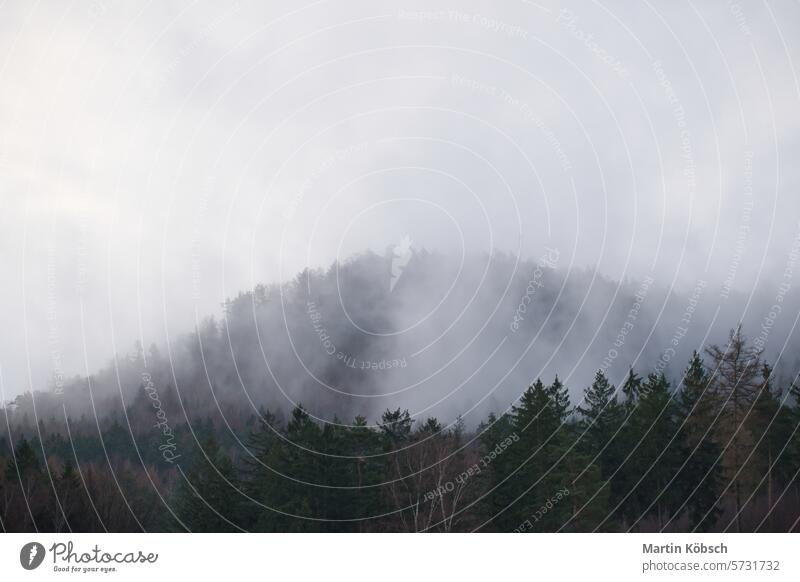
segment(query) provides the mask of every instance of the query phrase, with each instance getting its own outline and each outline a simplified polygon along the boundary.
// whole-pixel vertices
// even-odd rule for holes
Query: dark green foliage
[[[581,414],[580,427],[581,431],[580,444],[581,450],[592,457],[594,462],[598,462],[603,480],[608,480],[613,472],[619,467],[620,461],[619,439],[617,436],[621,428],[625,416],[625,412],[617,400],[614,386],[609,383],[607,378],[602,371],[598,371],[591,386],[585,391],[582,406],[578,406],[577,411]]]
[[[241,496],[237,491],[235,471],[231,460],[219,447],[213,439],[206,441],[202,448],[203,452],[179,482],[172,506],[177,517],[185,528],[193,532],[232,532],[241,530],[239,524],[242,518]]]
[[[625,436],[633,447],[626,459],[624,472],[629,476],[626,483],[629,493],[625,494],[626,500],[619,499],[625,509],[622,513],[631,527],[635,527],[646,517],[652,517],[661,530],[670,516],[670,510],[680,502],[680,494],[673,480],[675,467],[679,466],[681,458],[677,436],[677,423],[675,405],[664,374],[650,374],[640,388],[636,406],[628,419]],[[621,495],[620,488],[616,488],[615,494]]]
[[[178,394],[167,386],[157,396],[171,424],[168,443],[177,457],[164,457],[164,432],[154,429],[154,400],[144,389],[122,414],[98,420],[81,418],[66,424],[55,416],[33,423],[23,416],[0,445],[0,527],[5,531],[91,532],[95,531],[432,532],[471,531],[718,531],[722,530],[783,531],[796,526],[800,505],[800,409],[797,383],[785,388],[735,330],[726,348],[710,347],[712,369],[695,352],[675,390],[663,372],[638,375],[632,368],[622,384],[623,401],[601,370],[574,409],[567,389],[557,376],[550,385],[537,378],[505,414],[491,414],[473,433],[459,416],[450,424],[435,418],[414,419],[407,409],[386,410],[373,427],[366,419],[319,421],[300,405],[285,419],[265,409],[254,415],[227,408],[224,415],[197,414],[187,399],[183,418]],[[215,341],[219,329],[207,328],[205,341]]]
[[[753,473],[762,477],[754,484],[753,493],[748,501],[751,504],[756,493],[762,493],[766,499],[767,513],[760,527],[765,530],[775,530],[774,501],[778,494],[775,483],[785,483],[791,480],[793,473],[791,465],[791,453],[788,449],[792,439],[792,416],[790,411],[781,404],[781,394],[773,387],[773,369],[765,362],[762,366],[762,383],[755,397],[751,411],[746,420],[746,426],[752,436],[753,448],[749,461]],[[788,462],[779,462],[783,454]]]

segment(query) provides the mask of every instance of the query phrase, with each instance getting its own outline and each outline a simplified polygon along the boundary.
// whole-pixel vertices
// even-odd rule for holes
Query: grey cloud
[[[87,8],[13,2],[0,25],[0,161],[0,186],[4,209],[0,233],[6,282],[1,291],[3,328],[15,331],[0,341],[5,398],[46,384],[55,367],[67,375],[90,373],[137,340],[166,346],[208,314],[220,315],[220,302],[259,283],[291,280],[303,267],[322,267],[367,249],[380,254],[407,233],[419,248],[479,257],[497,250],[536,261],[546,244],[562,250],[562,269],[597,268],[613,280],[639,280],[654,273],[665,294],[673,281],[684,296],[700,278],[716,290],[732,277],[733,290],[745,298],[756,289],[770,302],[798,229],[797,158],[797,6],[789,5],[654,6],[622,1],[605,8],[587,4],[456,2],[404,4],[385,2],[241,3],[233,7],[207,3],[134,7],[122,2],[97,2]],[[734,311],[728,319],[761,319],[761,299]],[[751,151],[753,195],[748,198],[744,165]]]

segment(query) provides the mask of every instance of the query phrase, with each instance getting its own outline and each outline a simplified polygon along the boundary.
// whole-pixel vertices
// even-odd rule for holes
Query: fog
[[[795,3],[656,6],[637,2],[594,4],[455,2],[418,3],[346,2],[139,5],[99,0],[87,6],[10,2],[0,22],[0,244],[5,278],[1,287],[0,400],[10,400],[24,391],[70,387],[72,376],[95,374],[117,355],[156,343],[165,362],[163,382],[181,391],[204,390],[238,403],[284,408],[301,400],[319,417],[370,415],[383,406],[409,407],[414,415],[480,414],[505,408],[534,376],[561,374],[576,394],[607,358],[634,304],[643,304],[608,370],[617,383],[630,365],[652,367],[662,358],[691,304],[693,312],[667,371],[677,377],[689,353],[706,341],[719,341],[741,320],[750,338],[762,337],[770,359],[791,370],[796,363],[797,296],[794,290],[800,227],[798,187],[798,9]],[[263,303],[246,294],[236,304],[238,338],[221,322],[209,362],[190,351],[207,316],[226,321],[222,303],[261,284],[271,285]],[[354,371],[347,358],[379,368]],[[111,371],[103,386],[113,391],[117,381]]]

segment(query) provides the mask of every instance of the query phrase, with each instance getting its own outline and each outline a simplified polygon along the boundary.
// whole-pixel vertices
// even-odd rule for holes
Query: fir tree
[[[191,532],[233,532],[242,530],[237,523],[241,520],[241,493],[235,489],[236,476],[233,465],[230,459],[219,447],[214,440],[209,440],[203,447],[203,453],[197,455],[196,460],[179,484],[174,501],[174,510],[178,517]]]
[[[681,489],[691,529],[704,532],[711,531],[722,512],[719,502],[723,486],[722,482],[721,447],[715,439],[715,420],[717,413],[714,397],[710,389],[710,379],[699,354],[695,350],[686,370],[678,397],[678,417],[681,424],[680,433],[681,458],[684,460],[682,468],[676,479]]]
[[[779,479],[788,484],[791,478],[791,472],[788,468],[783,454],[791,434],[791,413],[781,404],[780,391],[774,388],[772,380],[773,370],[765,361],[762,366],[761,374],[763,379],[746,422],[747,429],[751,433],[754,445],[751,461],[754,473],[760,476],[760,489],[765,492],[767,509],[765,521],[769,530],[774,530],[774,505],[776,480]]]
[[[584,393],[584,405],[576,408],[581,415],[581,421],[580,426],[582,430],[580,441],[583,451],[598,459],[603,479],[608,479],[618,465],[619,459],[618,451],[615,447],[614,437],[618,432],[623,421],[624,413],[616,398],[615,387],[609,383],[607,378],[603,372],[599,370],[596,374],[593,383]]]

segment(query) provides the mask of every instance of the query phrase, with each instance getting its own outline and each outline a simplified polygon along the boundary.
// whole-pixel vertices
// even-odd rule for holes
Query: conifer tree
[[[247,440],[248,454],[243,455],[243,459],[241,472],[244,489],[250,498],[254,500],[253,506],[249,512],[248,529],[263,532],[279,531],[280,525],[285,523],[286,518],[274,510],[282,503],[284,478],[280,473],[286,444],[281,433],[276,416],[268,410],[259,413],[255,429],[251,431]]]
[[[60,510],[55,507],[52,513],[56,516],[54,527],[54,531],[61,532],[80,532],[92,531],[90,523],[92,515],[90,506],[85,501],[84,493],[82,485],[70,459],[67,459],[61,472],[56,479],[56,488]]]
[[[640,514],[632,519],[632,526],[647,515],[655,519],[659,530],[663,528],[669,516],[669,511],[675,508],[679,500],[679,495],[674,484],[674,474],[680,455],[678,445],[675,407],[669,388],[669,384],[663,373],[651,373],[640,387],[638,403],[630,418],[631,429],[628,434],[632,441],[633,449],[627,463],[633,467],[635,481],[627,503],[630,515],[632,510]]]
[[[618,465],[619,456],[614,437],[618,432],[623,421],[624,413],[616,397],[615,388],[608,380],[603,371],[598,370],[591,386],[587,388],[584,394],[584,405],[576,408],[581,415],[581,432],[580,441],[583,451],[597,458],[601,471],[603,479],[608,479]]]
[[[755,474],[759,477],[759,489],[765,493],[767,512],[765,522],[769,529],[774,529],[774,505],[776,480],[787,482],[791,479],[791,474],[785,462],[779,462],[785,458],[784,453],[791,434],[791,421],[790,412],[781,404],[780,391],[773,387],[773,370],[765,361],[762,366],[762,383],[758,391],[746,424],[752,436],[755,449],[752,454],[751,465]]]
[[[513,478],[515,485],[514,489],[515,497],[521,496],[513,513],[526,515],[537,511],[555,488],[554,484],[556,477],[553,473],[557,459],[554,453],[558,450],[558,434],[561,424],[561,415],[553,398],[553,390],[546,388],[541,380],[537,379],[521,396],[518,404],[512,407],[512,421],[518,440],[510,451],[503,454],[510,454],[516,468],[516,473]]]
[[[568,389],[560,380],[557,374],[553,382],[548,389],[548,395],[555,413],[560,422],[565,423],[571,411],[571,404]]]
[[[350,483],[355,485],[356,489],[352,491],[351,500],[352,509],[349,513],[349,517],[373,517],[382,513],[379,483],[384,482],[384,462],[380,455],[381,451],[381,445],[380,438],[376,431],[369,428],[366,418],[359,415],[354,420],[352,425],[346,429],[346,442],[345,449],[352,458],[347,461],[351,471]],[[359,532],[366,531],[373,521],[359,521],[355,528]]]
[[[636,374],[637,373],[631,367],[622,388],[622,391],[625,396],[625,401],[626,407],[629,411],[634,406],[639,395],[642,385],[642,378]]]
[[[321,489],[324,485],[321,467],[323,444],[323,434],[319,426],[300,404],[294,409],[286,428],[287,445],[281,449],[282,457],[279,466],[285,477],[282,482],[282,501],[278,506],[284,513],[297,518],[289,518],[289,531],[301,531],[306,532],[319,530],[320,522],[305,518],[318,518],[323,515],[325,498],[319,495]]]
[[[683,461],[682,469],[676,478],[681,490],[691,529],[703,532],[710,531],[716,523],[722,510],[720,506],[720,499],[723,486],[722,482],[721,447],[715,438],[715,421],[717,414],[714,397],[710,388],[710,379],[699,354],[694,351],[683,378],[677,401],[680,432],[681,457]]]
[[[15,521],[19,524],[15,531],[36,531],[41,527],[47,512],[43,511],[41,499],[43,490],[43,478],[42,469],[34,448],[26,438],[22,437],[13,450],[6,467],[6,479],[8,483],[15,511]]]
[[[196,460],[179,484],[176,492],[173,508],[178,517],[191,532],[233,532],[242,530],[239,525],[241,518],[241,493],[235,489],[236,475],[230,458],[222,451],[214,440],[210,438],[203,447],[203,453],[198,454]]]
[[[515,493],[518,489],[511,473],[516,469],[515,460],[518,456],[516,452],[517,444],[512,443],[506,453],[494,459],[488,469],[481,474],[481,480],[487,493],[483,497],[479,507],[481,511],[483,520],[491,520],[493,528],[502,531],[512,531],[524,517],[522,513],[512,512],[509,507],[516,497]],[[481,457],[498,448],[500,444],[512,438],[512,434],[516,434],[511,414],[504,414],[498,417],[494,413],[490,413],[486,422],[481,424],[478,429],[480,445],[480,453]]]

